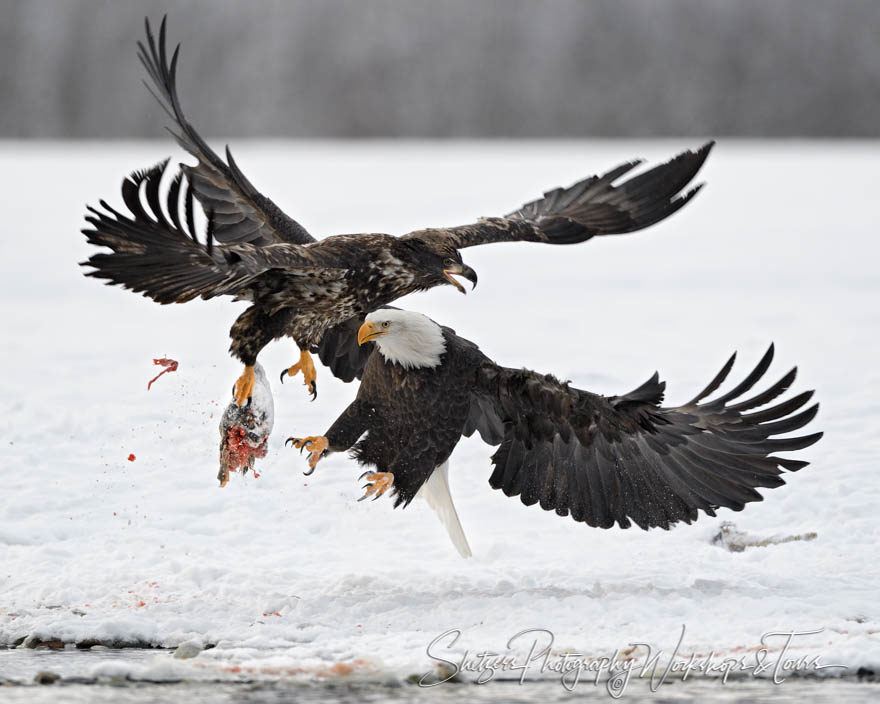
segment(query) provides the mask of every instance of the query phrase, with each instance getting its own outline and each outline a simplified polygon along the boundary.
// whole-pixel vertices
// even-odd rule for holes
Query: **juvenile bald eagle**
[[[173,122],[172,133],[180,145],[199,161],[195,166],[183,165],[171,181],[163,210],[160,183],[167,161],[151,169],[134,173],[122,183],[122,197],[130,213],[125,215],[101,201],[102,209],[89,208],[89,228],[82,230],[92,244],[111,248],[112,253],[94,254],[85,264],[94,268],[86,274],[134,290],[164,304],[227,295],[253,303],[232,325],[230,352],[246,365],[233,393],[242,405],[253,390],[256,356],[267,343],[282,336],[292,337],[301,350],[300,359],[280,376],[302,373],[311,393],[316,396],[315,369],[310,352],[321,352],[337,375],[350,382],[361,358],[357,354],[351,359],[335,356],[332,349],[362,316],[407,294],[446,284],[466,292],[454,276],[462,276],[476,285],[478,275],[462,261],[460,249],[485,243],[520,241],[565,244],[582,242],[594,236],[633,232],[649,226],[676,212],[698,192],[699,185],[683,193],[707,158],[712,142],[620,183],[616,182],[640,162],[630,161],[600,176],[591,176],[567,188],[557,188],[503,217],[484,218],[468,226],[414,231],[401,237],[379,234],[336,235],[317,242],[306,230],[260,193],[239,169],[227,147],[225,160],[212,150],[183,115],[175,84],[179,45],[168,62],[163,19],[157,43],[147,21],[146,44],[139,42],[139,56],[155,89],[154,94]],[[204,243],[198,240],[194,216],[194,199],[199,201],[209,220]]]
[[[794,383],[796,367],[760,394],[741,400],[764,375],[774,356],[772,344],[753,371],[732,390],[706,402],[730,373],[735,353],[705,389],[680,407],[662,407],[665,385],[656,375],[630,393],[606,397],[571,387],[550,375],[496,365],[473,344],[418,313],[387,308],[370,314],[358,331],[357,344],[374,342],[357,396],[324,435],[287,439],[297,447],[309,451],[310,474],[324,454],[352,449],[359,463],[375,468],[360,476],[367,478],[365,497],[377,498],[391,488],[395,506],[407,505],[421,493],[438,513],[461,555],[471,555],[446,483],[448,460],[460,438],[478,432],[486,444],[499,446],[492,457],[491,487],[523,501],[600,528],[639,526],[645,529],[695,521],[700,510],[712,516],[719,507],[741,510],[747,502],[763,500],[755,488],[784,485],[781,472],[800,470],[807,462],[779,457],[774,453],[803,449],[815,443],[823,433],[781,438],[772,437],[800,429],[816,416],[818,403],[794,415],[813,396],[811,390],[763,410],[754,410],[773,401]]]

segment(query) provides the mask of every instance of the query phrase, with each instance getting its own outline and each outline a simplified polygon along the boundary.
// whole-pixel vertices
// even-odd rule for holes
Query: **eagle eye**
[[[445,258],[442,264],[446,267],[451,267],[455,265],[456,263],[454,259],[450,258]]]
[[[381,323],[383,328],[387,328],[390,326],[390,322],[389,321],[385,321]]]

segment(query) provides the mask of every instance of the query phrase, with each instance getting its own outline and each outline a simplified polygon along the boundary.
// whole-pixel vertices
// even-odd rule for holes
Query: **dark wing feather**
[[[768,403],[789,388],[795,377],[794,369],[766,391],[746,401],[731,405],[762,379],[774,355],[772,345],[751,374],[729,392],[711,401],[701,401],[720,387],[731,368],[733,357],[696,399],[680,407],[661,408],[665,387],[656,374],[638,389],[620,396],[604,397],[570,387],[551,376],[499,367],[488,361],[482,365],[472,399],[493,401],[491,413],[503,421],[503,439],[492,460],[491,486],[521,500],[598,527],[628,527],[633,523],[644,529],[695,521],[700,510],[712,516],[720,506],[740,511],[746,503],[763,499],[756,489],[782,486],[781,472],[801,469],[807,462],[778,457],[774,453],[800,450],[815,443],[823,433],[779,438],[775,436],[800,430],[816,416],[818,403],[796,414],[813,396],[808,391],[768,409],[745,414],[741,412]]]
[[[101,209],[90,207],[86,219],[92,226],[82,230],[90,243],[110,248],[113,252],[95,254],[82,264],[94,268],[86,274],[145,294],[160,303],[186,302],[197,297],[208,298],[223,295],[239,295],[267,271],[279,270],[289,277],[320,274],[328,269],[315,253],[300,245],[276,244],[261,247],[250,244],[219,245],[213,242],[215,229],[211,215],[204,243],[199,242],[192,214],[193,189],[187,185],[180,199],[185,180],[179,171],[173,179],[165,199],[165,210],[161,207],[160,184],[168,160],[150,169],[135,172],[122,183],[122,196],[130,214],[119,212],[101,200]]]
[[[225,161],[211,149],[185,117],[181,108],[176,85],[176,72],[180,46],[176,47],[169,64],[166,48],[166,18],[162,18],[157,45],[149,21],[145,19],[146,43],[138,42],[138,54],[155,89],[148,87],[177,127],[169,130],[183,148],[199,160],[196,166],[181,165],[191,184],[195,195],[206,212],[214,212],[215,238],[224,243],[246,242],[261,245],[284,242],[298,244],[306,244],[316,241],[301,225],[281,211],[272,201],[261,194],[239,169],[227,147]]]
[[[583,242],[595,236],[629,233],[648,227],[668,217],[681,208],[700,190],[701,185],[681,193],[694,178],[709,154],[714,142],[708,142],[695,152],[686,151],[667,162],[614,186],[616,181],[641,163],[637,161],[628,162],[600,176],[591,176],[567,188],[557,188],[503,217],[484,218],[471,225],[449,228],[416,231],[404,236],[448,244],[458,249],[487,243],[521,241],[566,244]]]

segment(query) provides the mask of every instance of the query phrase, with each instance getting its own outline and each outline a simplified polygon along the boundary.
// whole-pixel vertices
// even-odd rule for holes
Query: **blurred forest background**
[[[204,134],[255,137],[492,137],[673,136],[701,135],[874,137],[880,135],[880,0],[159,0],[0,0],[0,92],[0,138],[137,138],[163,135],[160,110],[140,83],[143,73],[135,54],[135,41],[142,37],[145,14],[157,22],[168,12],[170,42],[182,44],[180,84],[184,109]]]

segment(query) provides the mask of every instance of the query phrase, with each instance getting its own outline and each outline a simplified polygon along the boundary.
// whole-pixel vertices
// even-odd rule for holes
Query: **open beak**
[[[357,337],[359,345],[363,345],[366,342],[374,340],[382,335],[387,334],[386,330],[377,329],[374,322],[366,322],[359,328]]]
[[[456,264],[455,266],[448,269],[443,270],[444,275],[447,280],[458,289],[461,293],[466,294],[465,288],[455,279],[453,275],[460,275],[472,282],[472,289],[475,288],[478,280],[476,272],[468,266],[463,264]]]

